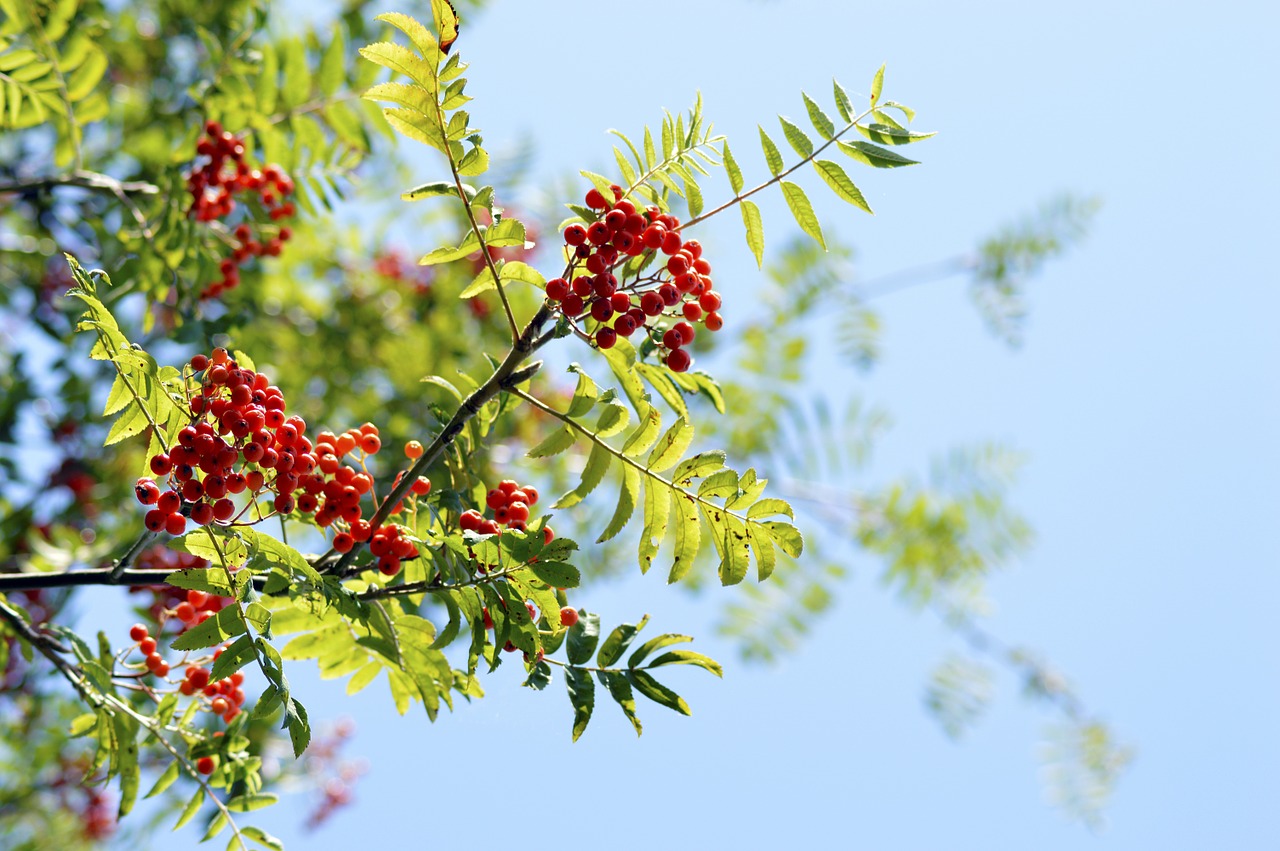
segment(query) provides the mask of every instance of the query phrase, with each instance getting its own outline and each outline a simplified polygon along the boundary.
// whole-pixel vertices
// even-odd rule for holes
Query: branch
[[[423,454],[382,501],[376,513],[370,519],[371,528],[378,529],[390,514],[393,507],[406,496],[416,479],[435,463],[471,419],[502,390],[512,390],[514,385],[531,378],[530,368],[518,369],[528,355],[551,338],[539,336],[543,326],[553,313],[550,305],[545,302],[520,334],[505,358],[488,379],[465,399],[442,430],[424,450]],[[323,572],[333,572],[340,576],[350,567],[359,550],[358,546],[353,548]]]
[[[162,584],[172,570],[140,569],[127,569],[116,572],[115,568],[96,568],[74,571],[9,573],[0,575],[0,593],[25,590],[60,588],[94,585],[147,585]],[[267,576],[255,576],[253,580],[256,588],[265,585]]]
[[[78,170],[67,174],[20,178],[5,182],[0,181],[0,194],[18,193],[62,187],[76,187],[118,196],[133,194],[152,195],[160,193],[160,187],[143,181],[120,181],[107,175],[90,171]]]

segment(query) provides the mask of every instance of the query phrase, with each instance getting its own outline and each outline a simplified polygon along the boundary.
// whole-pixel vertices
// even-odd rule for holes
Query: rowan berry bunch
[[[640,209],[624,196],[621,186],[611,185],[612,201],[594,187],[585,196],[586,207],[599,212],[596,220],[588,225],[575,222],[562,231],[571,258],[565,277],[547,281],[546,294],[571,321],[593,319],[596,325],[590,337],[600,349],[612,348],[619,336],[628,337],[641,330],[660,351],[669,370],[685,373],[693,362],[686,348],[695,338],[695,324],[702,323],[710,332],[723,328],[720,293],[714,291],[710,263],[702,257],[702,246],[695,240],[682,239],[679,219],[654,207]]]
[[[240,207],[235,196],[253,199],[253,203],[244,202],[249,211],[229,236],[235,247],[220,263],[221,278],[204,289],[201,298],[212,298],[238,285],[241,267],[254,257],[279,255],[292,234],[290,227],[260,224],[254,214],[256,205],[273,223],[294,217],[296,210],[294,202],[285,200],[295,189],[293,181],[277,165],[255,170],[245,159],[245,146],[240,138],[224,130],[217,121],[209,121],[205,127],[205,136],[197,145],[197,155],[204,162],[198,167],[193,167],[188,179],[188,188],[194,198],[190,214],[198,221],[207,223],[226,219]]]
[[[151,477],[140,478],[134,488],[139,502],[152,507],[143,518],[148,530],[178,535],[185,531],[188,518],[198,525],[256,523],[273,513],[309,515],[317,526],[325,528],[338,523],[339,534],[334,546],[345,552],[356,542],[368,541],[373,531],[363,519],[362,496],[373,493],[374,480],[365,467],[366,460],[382,448],[377,428],[369,422],[340,436],[324,431],[313,441],[306,435],[307,423],[299,416],[287,416],[284,395],[265,374],[239,366],[226,350],[218,347],[210,356],[196,355],[189,364],[192,374],[201,376],[189,400],[194,421],[178,432],[176,445],[151,457],[150,468],[169,488],[165,490]],[[244,493],[250,498],[244,508],[238,508],[232,497]],[[258,500],[265,496],[272,500],[266,514]],[[352,453],[357,467],[343,462]]]
[[[242,688],[244,673],[237,671],[217,681],[212,681],[210,665],[223,653],[223,648],[219,648],[210,656],[183,659],[183,677],[176,683],[176,691],[183,696],[196,698],[201,708],[229,723],[238,715],[247,697]],[[128,650],[129,655],[136,651],[143,659],[140,663],[126,663],[127,668],[138,668],[141,676],[167,681],[171,670],[171,664],[161,654],[157,639],[145,624],[137,623],[131,627],[129,635],[134,644]],[[207,609],[185,616],[177,615],[189,627],[213,615],[213,611]],[[198,591],[189,591],[188,601],[195,595],[211,600],[222,600]],[[178,608],[187,607],[193,609],[190,602],[184,602]]]
[[[531,507],[537,503],[539,496],[537,489],[529,484],[523,486],[512,480],[503,480],[497,487],[489,490],[486,495],[486,507],[492,511],[492,518],[487,518],[478,510],[470,509],[460,514],[459,525],[465,531],[471,531],[481,534],[498,534],[503,527],[523,531],[527,528]],[[545,525],[541,531],[547,544],[554,538],[554,532]]]

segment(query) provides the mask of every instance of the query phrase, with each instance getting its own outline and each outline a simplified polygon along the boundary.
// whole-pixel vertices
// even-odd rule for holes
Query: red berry
[[[681,373],[687,371],[691,363],[691,357],[685,349],[675,349],[668,354],[667,363],[667,367],[673,372]]]
[[[585,198],[586,206],[595,209],[602,209],[608,205],[603,196],[597,189],[593,188],[586,193]]]
[[[574,223],[566,227],[563,233],[564,239],[567,244],[574,247],[581,245],[586,241],[587,235],[586,227],[582,224]]]
[[[140,503],[147,505],[151,505],[156,503],[160,495],[159,489],[155,482],[148,478],[140,478],[135,485],[135,494]]]
[[[568,282],[562,278],[556,278],[547,282],[546,289],[546,296],[554,301],[562,301],[570,292],[570,286]]]
[[[597,330],[595,334],[595,341],[597,346],[601,349],[611,349],[616,343],[617,337],[617,333],[613,328],[607,327],[602,327]]]
[[[164,529],[166,520],[168,516],[166,513],[158,509],[152,509],[146,513],[144,520],[144,524],[149,531],[154,532],[158,532]]]
[[[718,312],[713,312],[707,314],[704,320],[704,324],[707,329],[714,332],[720,330],[723,326],[723,320],[721,316]]]
[[[186,517],[179,513],[174,512],[168,515],[165,520],[164,527],[166,532],[171,535],[180,535],[185,531],[186,521]]]
[[[579,612],[568,605],[560,609],[560,616],[561,624],[566,627],[573,627],[579,620]]]
[[[139,623],[132,626],[129,633],[131,640],[139,642],[147,638],[149,634],[149,629],[144,625]]]

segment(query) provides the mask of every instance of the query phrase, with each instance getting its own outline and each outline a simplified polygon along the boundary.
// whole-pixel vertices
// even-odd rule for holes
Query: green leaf
[[[784,135],[788,142],[800,157],[806,159],[813,154],[813,143],[799,127],[784,117],[779,116],[779,120],[783,129]]]
[[[405,201],[414,201],[426,198],[444,196],[457,197],[457,186],[451,181],[435,181],[419,185],[401,194],[401,199]],[[466,194],[466,201],[471,201],[475,196],[476,190],[467,184],[463,184],[463,190]]]
[[[581,417],[591,410],[600,396],[599,389],[593,379],[575,363],[570,365],[569,371],[576,373],[578,377],[576,388],[566,415],[570,417]]]
[[[764,128],[758,126],[761,142],[767,165],[772,175],[776,177],[780,175],[783,169],[783,160],[775,144],[763,129]]]
[[[572,729],[572,740],[576,742],[585,730],[590,720],[594,705],[594,683],[589,672],[579,668],[567,667],[564,672],[570,700],[574,710],[574,721]]]
[[[722,159],[733,191],[736,196],[740,194],[744,184],[743,178],[739,167],[732,155],[727,140],[723,143],[722,150]]]
[[[305,103],[310,95],[311,82],[305,49],[301,41],[297,39],[290,39],[283,43],[284,52],[282,65],[283,81],[280,94],[282,107],[287,110],[291,110]]]
[[[608,690],[611,696],[620,707],[627,718],[632,724],[638,736],[642,734],[642,725],[637,716],[634,696],[630,682],[622,672],[602,671],[598,675]]]
[[[749,552],[747,531],[743,522],[733,515],[727,513],[722,516],[721,531],[717,532],[720,545],[718,549],[721,559],[718,570],[722,585],[733,585],[742,581],[749,569]]]
[[[667,431],[658,442],[650,455],[646,466],[650,471],[661,472],[675,465],[691,443],[694,435],[694,429],[691,423],[684,417],[680,417]]]
[[[237,606],[226,606],[215,615],[180,635],[169,646],[176,650],[195,650],[214,646],[232,637],[246,633],[246,625]]]
[[[909,159],[894,152],[867,142],[859,141],[849,142],[839,141],[838,144],[842,152],[856,160],[870,166],[880,168],[893,168],[918,164],[918,161]]]
[[[861,134],[869,140],[880,144],[895,145],[910,144],[937,136],[936,132],[921,133],[893,127],[885,124],[873,124],[865,126],[860,124],[855,126]]]
[[[321,60],[317,75],[317,84],[321,92],[327,96],[332,96],[344,84],[346,71],[346,45],[344,31],[341,26],[334,26],[330,32],[329,41]]]
[[[852,123],[854,119],[854,109],[851,101],[847,94],[841,85],[833,77],[833,85],[834,97],[838,111],[843,121],[847,123]]]
[[[558,562],[545,562],[540,560],[528,564],[528,568],[541,580],[553,588],[574,588],[579,586],[581,579],[579,570],[575,567],[566,563]]]
[[[581,615],[578,622],[569,629],[567,640],[567,653],[568,661],[574,665],[583,665],[590,661],[595,652],[599,639],[599,615],[590,613]]]
[[[893,108],[899,110],[906,118],[908,122],[914,121],[916,113],[913,109],[897,102],[891,100],[882,102],[883,108]]]
[[[557,509],[571,507],[578,504],[592,491],[599,485],[610,467],[614,457],[611,451],[603,443],[593,443],[592,448],[582,472],[580,483],[575,489],[563,495],[552,507]]]
[[[806,93],[802,92],[803,99],[812,124],[817,132],[825,139],[832,139],[835,133],[835,126],[818,105]]]
[[[225,802],[226,809],[235,812],[248,812],[264,808],[277,803],[279,799],[277,795],[268,793],[244,793]]]
[[[811,204],[803,191],[798,185],[785,180],[780,182],[780,186],[787,204],[797,222],[803,231],[813,238],[825,251],[826,247],[822,234],[820,225]],[[816,161],[816,165],[825,161]]]
[[[690,636],[679,634],[663,634],[647,641],[631,654],[627,663],[628,667],[634,668],[641,664],[653,651],[673,644],[690,642],[694,639]]]
[[[570,448],[576,441],[578,433],[567,425],[556,429],[552,434],[535,446],[527,451],[527,457],[535,458],[548,457],[558,454]]]
[[[671,513],[676,518],[674,559],[668,578],[668,583],[678,582],[691,570],[701,543],[701,529],[697,512],[697,504],[694,499],[678,490],[672,490],[670,495]]]
[[[803,537],[801,533],[794,525],[777,521],[770,521],[758,524],[766,529],[771,538],[785,553],[793,558],[798,558],[803,550]]]
[[[123,817],[129,813],[136,801],[140,779],[139,756],[137,737],[139,729],[139,722],[131,716],[121,713],[114,717],[116,737],[116,748],[117,770],[119,778],[120,798],[118,808],[118,817]]]
[[[597,655],[597,666],[606,668],[613,666],[621,657],[628,647],[636,634],[645,627],[648,620],[647,616],[637,624],[621,624],[612,631],[601,646]]]
[[[644,525],[639,544],[639,561],[642,572],[647,572],[659,550],[667,528],[670,509],[669,489],[651,477],[645,477]]]
[[[246,826],[240,828],[240,832],[245,836],[260,844],[271,851],[284,851],[284,846],[281,840],[274,836],[254,826]]]
[[[882,91],[885,69],[885,64],[882,64],[875,74],[872,81],[869,100],[872,107],[876,105],[880,97]]]
[[[762,268],[764,249],[764,238],[762,220],[758,207],[753,201],[743,200],[740,204],[742,218],[746,231],[746,240],[757,262],[758,268]]]
[[[678,694],[657,682],[652,676],[642,670],[627,670],[627,677],[639,692],[651,700],[687,716],[691,715],[691,711],[688,705]]]
[[[196,789],[194,794],[187,803],[174,826],[173,830],[178,830],[190,821],[199,812],[204,799],[205,791],[203,787]]]
[[[254,638],[247,633],[237,638],[232,644],[228,645],[213,663],[210,672],[210,680],[216,681],[229,676],[256,658]]]
[[[647,667],[654,668],[675,664],[691,664],[702,668],[720,677],[724,676],[721,665],[703,654],[688,650],[674,650],[663,654],[655,658]]]
[[[639,493],[641,482],[641,475],[635,468],[628,464],[622,464],[622,485],[620,489],[618,502],[615,511],[606,528],[597,539],[596,543],[602,543],[615,537],[626,525],[634,511]]]
[[[686,178],[684,181],[685,196],[691,217],[696,217],[701,214],[704,207],[704,201],[698,184],[690,178]]]
[[[375,19],[388,23],[400,30],[407,35],[423,56],[434,62],[439,62],[439,45],[435,37],[427,27],[409,15],[394,12],[378,14]]]
[[[385,82],[373,86],[364,93],[363,99],[371,101],[388,101],[399,104],[403,107],[417,113],[424,118],[430,118],[436,103],[429,93],[418,87],[396,82]],[[433,136],[439,141],[440,135],[438,127],[431,130]]]
[[[169,763],[165,770],[157,779],[150,790],[146,794],[143,798],[150,798],[160,794],[167,790],[179,777],[179,762],[175,760]]]
[[[196,590],[219,596],[234,596],[234,591],[226,573],[223,569],[214,567],[207,568],[187,568],[176,571],[166,576],[164,581],[173,587],[191,590]]]

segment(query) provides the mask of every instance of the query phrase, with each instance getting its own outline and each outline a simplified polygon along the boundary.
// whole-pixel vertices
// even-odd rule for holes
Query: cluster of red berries
[[[486,497],[486,504],[493,514],[491,520],[473,508],[462,513],[459,524],[464,531],[473,531],[479,534],[497,534],[502,527],[525,531],[530,515],[530,508],[538,502],[539,492],[531,485],[522,486],[513,480],[503,480],[497,487],[488,491]],[[549,527],[543,527],[544,540],[549,543],[555,535]]]
[[[701,322],[710,332],[723,328],[720,293],[713,291],[710,263],[702,257],[702,246],[695,240],[684,240],[679,232],[680,220],[654,206],[641,210],[623,196],[623,188],[613,184],[611,202],[594,188],[585,195],[586,206],[601,213],[589,226],[577,222],[564,228],[563,237],[572,254],[567,276],[547,281],[546,296],[558,305],[563,314],[573,319],[589,317],[598,323],[592,337],[598,348],[612,348],[619,336],[628,337],[642,328],[665,353],[665,363],[674,373],[687,371],[692,361],[686,348],[695,338],[694,324]],[[618,275],[630,259],[646,254],[667,259],[652,272],[637,272],[633,279],[620,280]],[[678,320],[661,332],[655,324],[662,316]]]
[[[265,375],[238,366],[225,349],[216,348],[209,357],[197,354],[190,362],[191,371],[204,374],[189,404],[196,421],[177,432],[177,444],[149,459],[153,474],[166,478],[169,488],[163,492],[152,478],[139,478],[134,490],[141,504],[154,506],[143,519],[148,530],[178,535],[186,529],[185,503],[191,520],[198,525],[231,522],[237,510],[230,496],[247,491],[255,496],[265,489],[275,491],[274,508],[279,513],[290,513],[295,507],[294,492],[319,463],[310,440],[305,437],[306,422],[299,416],[286,417],[284,395]]]
[[[217,121],[209,121],[205,127],[205,136],[197,145],[197,155],[206,160],[202,166],[193,169],[188,178],[188,187],[193,197],[192,215],[197,221],[210,222],[226,218],[237,208],[236,193],[248,193],[255,197],[272,222],[294,217],[296,205],[284,199],[294,193],[294,182],[275,165],[260,170],[254,169],[244,160],[245,147],[241,139],[223,129]],[[270,229],[254,228],[247,219],[234,228],[234,236],[237,246],[220,264],[221,279],[206,287],[201,297],[212,298],[239,284],[239,268],[252,257],[279,256],[284,243],[291,238],[291,230],[285,226]]]
[[[136,644],[136,649],[144,658],[144,663],[149,672],[157,677],[163,678],[167,676],[170,670],[169,663],[158,653],[158,644],[155,638],[150,635],[147,627],[140,623],[134,625],[130,630],[130,637]]]
[[[201,695],[208,700],[207,709],[227,723],[232,722],[239,713],[246,699],[245,693],[241,687],[244,681],[244,674],[239,671],[217,681],[211,681],[209,668],[194,663],[185,667],[184,678],[179,684],[178,691],[185,696]],[[214,654],[215,661],[223,651],[220,647]]]

